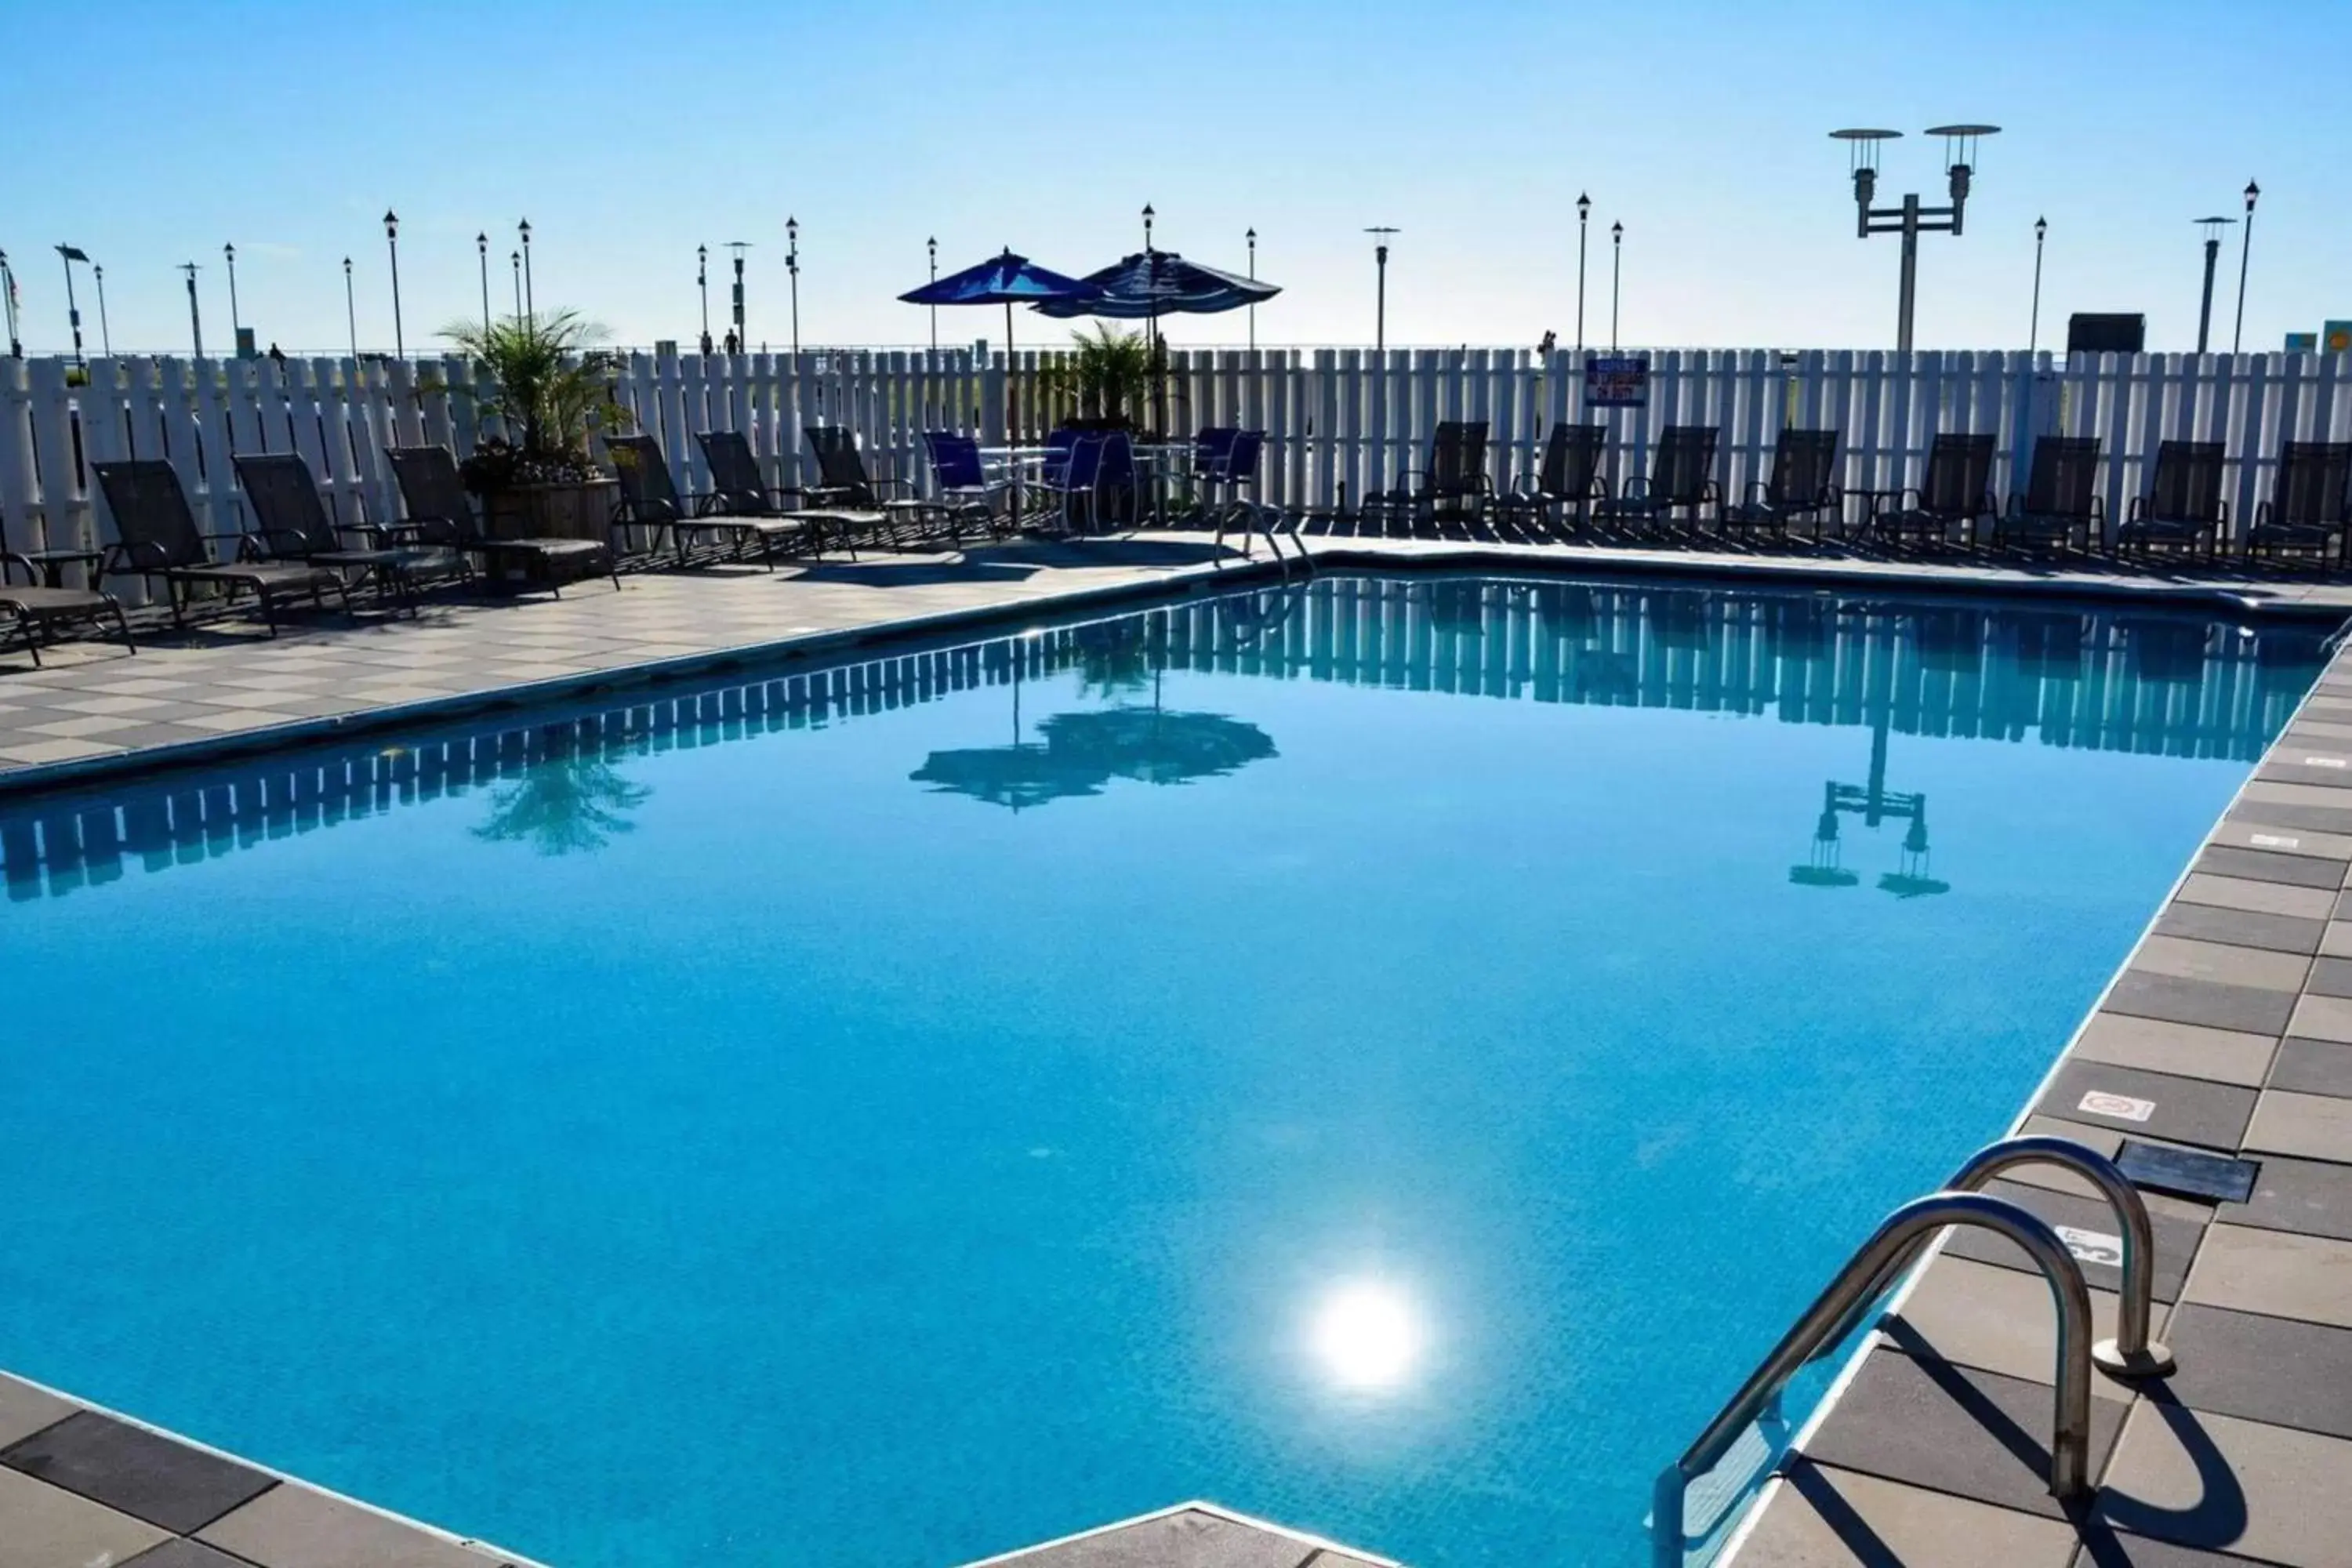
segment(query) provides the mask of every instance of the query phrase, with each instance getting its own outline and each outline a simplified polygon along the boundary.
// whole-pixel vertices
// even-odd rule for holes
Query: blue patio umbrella
[[[1118,263],[1091,273],[1083,279],[1087,293],[1037,301],[1034,308],[1043,314],[1066,319],[1089,315],[1122,319],[1146,319],[1171,313],[1218,313],[1265,301],[1281,291],[1279,287],[1192,262],[1173,252],[1150,249],[1125,257]]]
[[[920,305],[982,305],[1002,303],[1005,308],[1008,373],[1005,383],[1005,426],[1008,441],[1014,437],[1013,379],[1011,372],[1013,347],[1013,305],[1089,300],[1095,292],[1093,286],[1034,264],[1006,248],[999,257],[939,279],[898,297],[902,301]],[[1019,514],[1017,467],[1013,509]]]

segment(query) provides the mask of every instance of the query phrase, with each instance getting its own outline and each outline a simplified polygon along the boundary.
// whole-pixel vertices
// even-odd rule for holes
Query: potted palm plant
[[[1044,371],[1045,388],[1052,404],[1064,410],[1064,421],[1076,428],[1134,430],[1149,383],[1151,358],[1144,336],[1097,324],[1091,333],[1073,332],[1073,350],[1058,357]]]
[[[460,466],[468,489],[483,500],[486,524],[495,536],[608,539],[618,484],[602,474],[588,450],[592,426],[625,431],[634,420],[614,399],[610,384],[622,364],[618,355],[596,346],[603,330],[565,310],[541,317],[531,313],[483,323],[459,321],[443,331],[476,364],[488,390],[453,389],[477,397],[484,413],[495,416],[504,434],[483,437]]]

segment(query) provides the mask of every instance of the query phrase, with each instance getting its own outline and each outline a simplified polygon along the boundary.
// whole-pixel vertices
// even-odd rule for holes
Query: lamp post
[[[1999,127],[1982,124],[1953,124],[1928,129],[1924,134],[1945,138],[1950,205],[1924,207],[1916,193],[1904,195],[1900,207],[1877,208],[1872,205],[1878,166],[1877,143],[1900,137],[1901,132],[1870,129],[1847,129],[1831,132],[1832,138],[1848,142],[1859,238],[1880,233],[1896,233],[1902,237],[1896,352],[1908,354],[1913,349],[1918,235],[1924,232],[1962,233],[1965,204],[1969,191],[1976,144],[1984,136],[1999,133]]]
[[[356,362],[359,354],[356,335],[355,300],[352,259],[347,256],[342,260],[342,269],[346,284],[347,322],[352,359]]]
[[[233,243],[224,243],[224,253],[232,312],[232,354],[236,352],[242,338],[241,316],[236,286],[235,254]]]
[[[2258,184],[2251,179],[2244,190],[2244,226],[2242,231],[2242,259],[2233,331],[2233,354],[2241,351],[2242,340],[2242,325],[2252,229],[2256,202],[2261,193]]]
[[[1255,281],[1255,258],[1257,236],[1253,226],[1245,233],[1248,259],[1247,274],[1251,281]],[[1248,309],[1248,347],[1254,353],[1257,347],[1255,331],[1255,303],[1254,300]]]
[[[1402,231],[1394,226],[1376,226],[1368,227],[1363,231],[1376,237],[1376,353],[1385,353],[1385,270],[1390,250],[1389,237]]]
[[[486,231],[478,231],[477,240],[482,320],[486,331],[491,323],[491,311],[488,277],[488,243]]]
[[[927,239],[930,281],[935,283],[937,279],[937,243],[935,236]],[[936,354],[938,349],[937,321],[937,306],[929,307],[930,350]]]
[[[4,306],[10,357],[20,360],[24,357],[18,328],[18,295],[14,275],[5,250],[0,250],[0,308]]]
[[[390,268],[392,298],[395,332],[395,357],[404,360],[404,335],[403,327],[396,247],[397,222],[396,213],[388,208],[383,220],[387,241]]]
[[[788,247],[787,264],[790,298],[790,317],[793,351],[796,362],[801,353],[800,331],[798,321],[797,289],[798,265],[797,257],[797,219],[788,216],[787,225]]]
[[[204,356],[199,301],[196,285],[197,264],[192,261],[182,265],[179,268],[185,276],[185,284],[190,310],[194,359],[201,360]]]
[[[1619,326],[1622,292],[1622,246],[1623,228],[1622,221],[1612,223],[1612,268],[1611,333],[1612,354],[1616,354],[1619,347]]]
[[[2235,223],[2236,219],[2224,216],[2214,216],[2194,220],[2204,231],[2202,287],[2196,353],[2201,355],[2208,352],[2214,284],[2222,230]]]
[[[531,228],[526,216],[519,222],[520,250],[522,260],[522,272],[525,314],[535,321],[535,293],[533,286],[530,247]]]
[[[697,281],[699,299],[700,319],[699,348],[701,355],[708,357],[712,352],[713,345],[709,327],[707,262],[708,253],[707,246],[698,244],[697,248],[698,270]]]
[[[88,255],[78,247],[59,242],[55,247],[60,256],[66,277],[68,303],[68,312],[76,366],[85,365],[80,318],[74,296],[72,265],[76,260],[89,264]]]
[[[510,250],[510,266],[515,319],[519,323],[523,321],[525,310],[522,257],[520,249]]]
[[[2038,351],[2038,316],[2042,271],[2042,255],[2047,228],[2046,217],[2038,217],[2034,226],[2036,246],[2029,334],[2029,354]]]
[[[93,263],[91,268],[97,293],[99,313],[100,318],[102,353],[108,357],[111,358],[110,330],[103,282],[103,266]]]
[[[738,353],[747,344],[745,298],[745,251],[751,247],[750,242],[725,242],[733,254],[732,311],[732,334]]]
[[[1576,345],[1580,357],[1584,348],[1587,264],[1587,244],[1591,204],[1588,194],[1580,194],[1576,204],[1579,220],[1578,289],[1576,317]]]

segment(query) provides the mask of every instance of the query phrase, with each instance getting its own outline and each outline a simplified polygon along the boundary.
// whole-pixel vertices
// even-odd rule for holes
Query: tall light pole
[[[732,332],[737,347],[733,352],[740,352],[748,345],[745,301],[745,251],[751,247],[750,242],[726,242],[727,247],[733,252],[732,311]]]
[[[488,268],[488,243],[486,231],[478,231],[477,240],[481,308],[482,313],[481,320],[486,332],[492,322]]]
[[[404,360],[404,337],[402,315],[396,247],[397,221],[396,213],[388,208],[383,220],[387,241],[390,268],[392,299],[395,332],[395,357]]]
[[[2029,335],[2029,354],[2038,351],[2038,317],[2042,269],[2042,255],[2047,228],[2046,217],[2038,217],[2034,228],[2036,245]]]
[[[2193,220],[2204,229],[2202,289],[2196,353],[2201,355],[2208,352],[2213,292],[2222,230],[2235,223],[2236,219],[2224,216],[2215,216]]]
[[[523,288],[524,313],[535,321],[535,294],[532,277],[530,247],[531,228],[526,216],[518,223]]]
[[[1576,315],[1576,347],[1580,357],[1584,347],[1587,263],[1587,244],[1591,204],[1588,194],[1580,194],[1576,204],[1579,220],[1578,290]]]
[[[241,316],[236,291],[235,264],[235,252],[233,243],[224,243],[224,253],[232,312],[232,354],[236,352],[242,342]]]
[[[2256,202],[2261,193],[2258,184],[2251,178],[2244,191],[2244,226],[2242,231],[2242,259],[2233,333],[2233,354],[2242,351],[2243,313],[2250,254],[2251,233]]]
[[[929,280],[935,283],[937,279],[937,241],[934,236],[927,239],[929,260]],[[929,306],[930,349],[935,354],[938,350],[937,316],[937,306]]]
[[[787,225],[788,247],[787,264],[790,295],[790,317],[793,351],[796,362],[801,351],[797,300],[797,279],[799,270],[797,258],[797,220],[788,216]]]
[[[1376,236],[1376,353],[1384,353],[1385,341],[1385,270],[1390,252],[1389,237],[1402,231],[1395,226],[1375,226],[1367,227],[1364,232]]]
[[[520,248],[510,251],[510,266],[515,319],[520,324],[525,318],[525,303],[522,257]]]
[[[99,312],[100,319],[102,353],[108,357],[111,358],[110,330],[103,280],[103,265],[92,263],[91,268],[97,296]]]
[[[1622,274],[1622,246],[1623,228],[1622,221],[1612,222],[1612,314],[1611,319],[1611,347],[1612,355],[1618,352]]]
[[[1857,236],[1865,238],[1875,233],[1896,233],[1902,237],[1896,352],[1908,354],[1913,349],[1918,235],[1924,232],[1962,233],[1966,198],[1969,192],[1976,145],[1983,136],[1999,133],[1999,127],[1982,124],[1955,124],[1931,128],[1923,134],[1945,138],[1950,205],[1924,207],[1916,193],[1905,195],[1899,207],[1877,208],[1872,205],[1878,166],[1877,143],[1901,136],[1901,132],[1877,129],[1846,129],[1829,133],[1849,144],[1851,174],[1857,213]]]
[[[701,355],[708,357],[711,353],[713,345],[709,327],[707,262],[708,247],[698,243],[697,249],[698,264],[697,281],[699,300],[700,320],[699,347]]]
[[[356,332],[355,299],[353,285],[352,261],[347,255],[342,260],[342,269],[346,284],[347,324],[352,359],[356,362],[359,355]]]
[[[88,255],[78,247],[59,242],[55,247],[60,255],[65,272],[68,302],[68,311],[76,366],[85,366],[80,317],[74,296],[72,265],[76,260],[89,264]]]
[[[194,357],[200,361],[204,356],[199,302],[196,283],[197,264],[192,261],[184,264],[178,268],[184,272],[191,316]]]
[[[5,250],[0,250],[0,306],[4,306],[10,357],[20,360],[24,357],[18,326],[18,296],[16,281]]]
[[[1245,236],[1248,256],[1248,277],[1253,283],[1255,279],[1255,260],[1257,236],[1253,226],[1246,231]],[[1254,300],[1248,309],[1248,346],[1254,353],[1257,347],[1255,330],[1255,303]]]

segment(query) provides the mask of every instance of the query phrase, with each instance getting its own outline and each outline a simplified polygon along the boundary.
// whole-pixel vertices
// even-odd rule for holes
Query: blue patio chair
[[[1004,531],[997,518],[997,501],[1006,486],[987,479],[976,437],[951,431],[931,429],[923,434],[940,506],[949,519],[953,537],[960,540],[961,524],[971,521],[994,537]]]
[[[1057,517],[1062,532],[1076,532],[1081,508],[1091,524],[1108,437],[1101,433],[1057,430],[1047,437],[1047,456],[1033,492],[1046,500],[1045,511]]]

